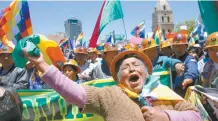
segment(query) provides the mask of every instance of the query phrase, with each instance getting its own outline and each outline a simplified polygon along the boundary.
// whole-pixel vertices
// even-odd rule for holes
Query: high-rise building
[[[156,5],[154,9],[154,11],[152,15],[152,31],[154,32],[157,26],[160,25],[160,27],[162,30],[163,35],[164,35],[173,31],[174,26],[173,19],[173,13],[168,2],[166,1],[168,0],[159,0]]]
[[[73,40],[78,37],[78,36],[82,31],[82,22],[76,18],[71,18],[67,20],[66,20],[64,25],[65,27],[65,37],[69,37],[72,41]]]

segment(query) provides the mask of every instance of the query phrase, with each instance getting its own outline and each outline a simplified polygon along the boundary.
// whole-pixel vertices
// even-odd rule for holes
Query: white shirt
[[[218,63],[216,63],[214,62],[215,69],[218,70]]]
[[[88,68],[89,64],[89,62],[87,60],[86,63],[83,65],[79,65],[81,72],[79,73],[81,73]]]

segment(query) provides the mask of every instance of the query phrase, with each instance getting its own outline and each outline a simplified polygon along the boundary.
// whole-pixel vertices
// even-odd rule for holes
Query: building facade
[[[64,24],[65,28],[65,35],[63,36],[68,37],[72,40],[73,40],[78,37],[78,36],[82,31],[82,23],[79,19],[75,18],[71,18],[67,20],[66,20]]]
[[[173,12],[170,7],[169,2],[168,4],[167,0],[159,0],[156,5],[154,9],[154,11],[152,15],[152,31],[154,32],[158,25],[159,25],[162,31],[163,35],[164,35],[173,31],[174,27],[173,18]]]

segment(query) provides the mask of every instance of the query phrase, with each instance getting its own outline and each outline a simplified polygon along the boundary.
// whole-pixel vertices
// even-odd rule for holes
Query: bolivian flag
[[[53,41],[48,39],[44,36],[43,35],[39,35],[33,34],[35,35],[28,36],[20,40],[16,45],[14,50],[12,54],[13,59],[16,67],[21,67],[21,68],[25,67],[26,63],[27,63],[27,59],[23,56],[23,52],[22,49],[25,48],[26,48],[29,54],[33,56],[38,56],[40,53],[41,52],[43,56],[46,63],[55,65],[56,67],[58,63],[65,62],[65,59],[62,53],[60,48],[59,47],[56,42]]]
[[[162,38],[161,30],[159,25],[158,25],[154,33],[154,39],[157,45],[160,45],[160,42]]]

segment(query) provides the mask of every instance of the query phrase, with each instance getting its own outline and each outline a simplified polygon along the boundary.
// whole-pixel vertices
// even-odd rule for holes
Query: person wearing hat
[[[161,41],[160,44],[160,55],[165,56],[171,57],[173,54],[173,52],[171,46],[171,42],[172,38],[168,39],[164,41]]]
[[[89,64],[88,60],[87,59],[88,56],[87,55],[88,53],[87,48],[83,47],[78,47],[74,50],[75,56],[75,60],[76,60],[78,64],[80,69],[81,69],[81,73],[88,68]]]
[[[196,107],[182,98],[167,87],[160,84],[157,77],[152,77],[148,76],[152,73],[152,64],[149,59],[146,55],[138,51],[134,50],[126,51],[122,52],[115,57],[112,62],[110,70],[113,79],[119,84],[111,87],[98,88],[86,85],[77,84],[66,77],[53,65],[49,66],[43,59],[42,55],[35,57],[29,55],[25,48],[23,50],[24,54],[27,59],[36,66],[39,70],[43,72],[42,79],[47,83],[63,97],[67,101],[72,104],[74,104],[81,108],[83,113],[92,113],[97,114],[103,117],[105,121],[144,121],[150,120],[173,121],[201,121],[200,115]],[[148,98],[154,96],[154,98]],[[144,105],[150,105],[149,107]]]
[[[98,56],[98,57],[102,59],[103,58],[104,44],[102,42],[101,44],[97,44],[96,48]]]
[[[116,45],[112,45],[111,43],[105,43],[104,47],[104,51],[103,58],[100,64],[96,64],[98,65],[93,69],[92,70],[89,74],[88,78],[89,80],[100,79],[110,78],[111,76],[110,69],[111,63],[114,58],[118,53],[118,49]]]
[[[102,53],[100,50],[97,50],[97,52],[98,58],[102,59],[103,58]]]
[[[160,79],[161,83],[167,86],[172,88],[172,83],[170,79],[171,70],[170,69],[174,70],[178,73],[176,74],[180,74],[184,71],[184,67],[180,60],[167,57],[168,56],[160,56],[158,53],[158,46],[153,38],[147,38],[142,41],[141,50],[144,53],[149,57],[153,65],[153,71],[152,75],[156,75],[160,76]]]
[[[187,52],[188,45],[187,38],[184,34],[180,33],[176,33],[172,41],[172,45],[171,46],[174,53],[173,59],[174,58],[181,60],[185,67],[184,73],[182,75],[178,75],[174,74],[173,75],[175,79],[174,87],[176,92],[183,97],[185,96],[185,93],[188,87],[188,86],[193,85],[198,82],[198,76],[199,76],[197,64],[197,60]]]
[[[207,39],[205,45],[206,43],[206,45],[205,49],[207,50],[209,57],[209,59],[205,64],[203,68],[202,77],[203,75],[203,84],[201,84],[205,87],[209,87],[218,88],[218,83],[217,79],[218,75],[218,32],[213,32],[215,33],[210,34]]]
[[[197,37],[189,37],[188,40],[189,41],[188,44],[189,45],[188,49],[188,53],[192,56],[196,58],[198,60],[200,60],[205,57],[204,54],[202,46],[202,42],[200,45],[199,40],[199,38]]]
[[[95,70],[96,66],[100,64],[102,60],[101,58],[98,58],[97,49],[95,48],[89,48],[88,50],[88,54],[90,58],[89,63],[90,63],[87,69],[86,69],[78,76],[82,79],[87,81],[92,79],[89,77],[89,74],[90,76],[93,70],[94,68]]]
[[[128,43],[124,45],[123,50],[123,51],[130,50],[138,50],[139,49],[137,45],[132,43]]]
[[[29,89],[32,90],[39,89],[43,89],[46,87],[44,86],[45,84],[40,77],[40,72],[36,69],[38,68],[33,67],[33,71],[32,69],[31,74],[29,81]]]
[[[188,53],[192,56],[196,58],[196,60],[199,60],[199,56],[198,52],[199,54],[198,48],[197,48],[193,46],[192,46],[188,48]]]
[[[92,48],[92,47],[88,49],[88,54],[90,58],[90,60],[89,60],[91,64],[95,64],[100,62],[102,59],[98,58],[97,48],[96,50],[96,48]]]
[[[71,60],[67,60],[64,64],[62,68],[63,74],[67,77],[73,81],[74,81],[78,83],[82,83],[81,79],[80,81],[78,75],[76,74],[80,73],[80,69],[77,63],[74,59],[69,59]]]
[[[15,89],[24,89],[28,88],[28,80],[30,76],[26,69],[20,68],[15,67],[14,62],[12,58],[12,54],[13,50],[11,47],[6,46],[3,44],[1,44],[0,47],[0,62],[2,65],[2,67],[0,69],[0,73],[1,77],[0,82],[0,86],[7,87],[11,87]]]

